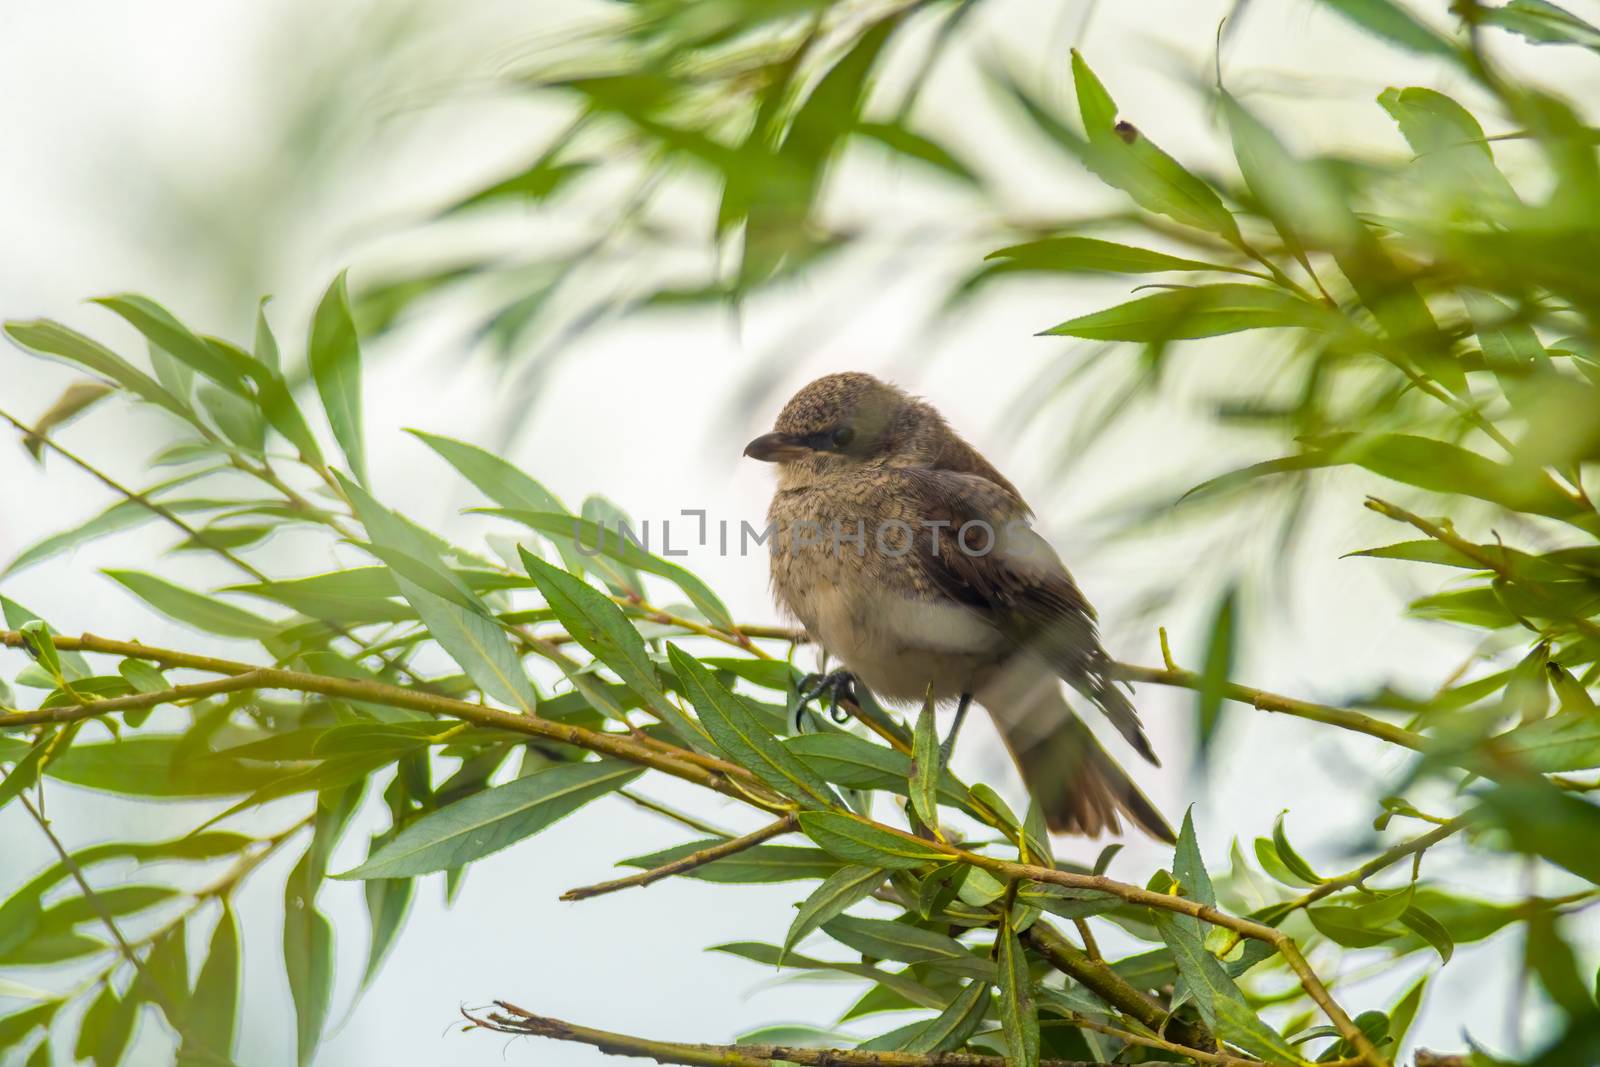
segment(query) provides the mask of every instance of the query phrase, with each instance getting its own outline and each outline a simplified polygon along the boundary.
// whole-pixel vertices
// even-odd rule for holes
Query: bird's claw
[[[841,700],[855,700],[855,678],[848,670],[840,669],[823,674],[813,673],[803,676],[798,686],[792,716],[794,733],[803,733],[804,714],[811,702],[820,696],[827,696],[826,705],[829,716],[837,724],[848,722],[850,718],[849,712],[841,706]]]

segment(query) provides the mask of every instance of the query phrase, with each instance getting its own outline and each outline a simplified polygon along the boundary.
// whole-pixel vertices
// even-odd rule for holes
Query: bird
[[[989,712],[1051,832],[1096,836],[1120,833],[1122,817],[1159,841],[1176,840],[1169,824],[1066,701],[1061,680],[1098,708],[1138,755],[1159,766],[1135,708],[1112,674],[1112,662],[1099,640],[1095,612],[1056,553],[1031,526],[1032,512],[1016,487],[956,431],[931,404],[871,374],[844,371],[819,378],[800,389],[779,412],[772,430],[748,442],[743,455],[776,465],[776,486],[766,518],[774,599],[843,670],[824,677],[822,686],[864,684],[873,696],[891,702],[956,701],[956,719],[941,750],[946,758],[968,707],[974,700]]]

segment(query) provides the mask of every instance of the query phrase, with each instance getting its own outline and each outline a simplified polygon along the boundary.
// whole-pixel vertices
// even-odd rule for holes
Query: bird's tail
[[[1096,836],[1105,833],[1120,834],[1122,815],[1153,838],[1172,844],[1177,838],[1166,820],[1066,703],[1055,675],[1017,664],[979,691],[976,698],[989,710],[1032,796],[1038,801],[1051,831]]]

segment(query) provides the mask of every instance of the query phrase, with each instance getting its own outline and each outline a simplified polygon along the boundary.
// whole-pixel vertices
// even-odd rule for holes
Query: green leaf
[[[1040,1040],[1038,1019],[1033,1003],[1031,978],[1026,957],[1007,913],[998,936],[998,959],[1001,1025],[1007,1051],[1007,1067],[1037,1067],[1040,1056]]]
[[[1312,305],[1281,289],[1228,282],[1161,291],[1105,310],[1080,316],[1043,331],[1045,335],[1064,335],[1094,340],[1156,342],[1209,337],[1260,328],[1300,327],[1317,328],[1326,322],[1322,313]]]
[[[369,950],[361,984],[364,989],[371,984],[405,922],[414,895],[415,881],[409,878],[390,879],[375,878],[364,881],[364,894],[370,922]],[[374,838],[369,857],[378,849],[381,838]]]
[[[870,896],[884,881],[887,873],[882,868],[852,865],[835,871],[800,904],[798,912],[786,935],[782,948],[785,954],[814,929],[842,914],[856,903]]]
[[[153,379],[101,344],[61,324],[48,320],[10,321],[5,324],[5,333],[22,346],[40,354],[59,357],[110,379],[140,398],[165,409],[192,424],[195,415],[186,404]]]
[[[841,869],[839,863],[827,853],[814,848],[776,845],[759,845],[684,872],[683,876],[720,884],[773,883],[832,877]],[[620,865],[644,869],[653,869],[715,845],[724,843],[724,839],[712,838],[692,841],[655,852],[620,860]]]
[[[1215,906],[1217,902],[1213,883],[1203,863],[1193,825],[1191,806],[1186,812],[1175,850],[1173,865],[1173,875],[1179,885],[1183,896],[1208,906]],[[1203,939],[1203,933],[1200,928],[1200,920],[1187,916],[1174,916],[1177,923],[1190,925],[1196,934]]]
[[[432,638],[486,694],[531,713],[537,706],[537,697],[506,634],[468,585],[444,564],[436,538],[380,504],[362,488],[339,475],[339,483],[375,545],[388,546],[430,572],[429,585],[447,584],[455,596],[445,597],[396,570],[393,575],[400,592],[418,613]]]
[[[137,986],[130,990],[126,998],[119,996],[108,981],[86,1011],[80,1024],[79,1033],[74,1049],[74,1056],[79,1059],[92,1059],[98,1067],[116,1067],[125,1053],[140,1005]]]
[[[504,508],[525,510],[538,513],[567,514],[567,510],[557,497],[536,480],[505,460],[475,445],[413,429],[407,431],[442,457],[475,486]]]
[[[668,644],[668,656],[685,694],[699,711],[700,722],[715,743],[737,763],[749,769],[774,789],[806,806],[823,808],[842,807],[840,800],[824,779],[781,744],[773,733],[736,697],[718,682],[713,673],[675,645]]]
[[[1480,799],[1480,812],[1507,831],[1516,851],[1541,856],[1596,885],[1600,885],[1600,852],[1591,843],[1600,839],[1600,807],[1559,790],[1541,781],[1513,781],[1507,780],[1484,792]]]
[[[341,272],[325,292],[314,315],[307,352],[311,372],[334,435],[341,447],[356,481],[363,485],[367,483],[366,459],[363,441],[361,359],[359,341],[350,309],[345,272]]]
[[[58,780],[85,787],[130,796],[159,797],[219,797],[248,792],[281,777],[281,771],[268,767],[252,766],[227,758],[192,759],[185,749],[183,738],[173,735],[140,735],[112,741],[76,744],[49,762],[45,772]]]
[[[938,1017],[917,1025],[894,1045],[896,1050],[912,1054],[924,1055],[959,1049],[976,1033],[992,1006],[993,1000],[988,982],[977,980],[968,982]],[[872,1042],[860,1046],[864,1049]]]
[[[222,636],[259,640],[274,638],[283,631],[282,624],[266,619],[223,602],[181,587],[148,573],[122,570],[105,570],[105,574],[122,585],[159,613],[202,631]]]
[[[50,677],[60,684],[65,678],[61,657],[55,645],[50,627],[42,620],[34,619],[26,622],[19,628],[27,653],[39,664]]]
[[[196,980],[187,1026],[178,1057],[180,1064],[197,1064],[231,1057],[237,1028],[241,977],[239,932],[237,919],[231,906],[224,897],[220,917],[212,935],[207,955]]]
[[[1554,916],[1548,910],[1539,910],[1528,917],[1524,954],[1525,968],[1536,976],[1551,1000],[1573,1020],[1594,1019],[1596,1011],[1596,1004],[1586,981],[1579,971],[1571,944],[1561,934]]]
[[[1382,923],[1374,922],[1358,908],[1339,905],[1312,906],[1306,909],[1308,918],[1319,933],[1342,946],[1356,948],[1372,947],[1395,940],[1401,936],[1399,932],[1388,928]]]
[[[123,500],[76,527],[46,537],[18,554],[0,574],[4,577],[54,557],[65,551],[92,540],[142,525],[157,517],[156,512],[138,501]],[[162,501],[161,506],[178,514],[200,510],[207,510],[220,505],[218,501],[201,500],[197,501]]]
[[[136,328],[149,342],[236,395],[247,396],[248,392],[241,366],[226,353],[211,346],[181,323],[165,308],[148,298],[135,294],[120,294],[108,297],[98,298],[91,301],[112,311]]]
[[[1600,714],[1589,708],[1559,712],[1555,715],[1529,722],[1491,738],[1488,744],[1497,759],[1503,759],[1538,773],[1555,773],[1600,767]]]
[[[590,556],[601,554],[642,571],[655,574],[674,583],[706,617],[713,625],[726,630],[735,626],[726,607],[704,582],[684,568],[656,557],[617,530],[604,528],[589,520],[567,514],[532,511],[519,508],[489,508],[473,510],[515,521],[553,538],[564,537],[575,543],[580,554]]]
[[[178,896],[180,891],[172,887],[149,885],[117,885],[95,891],[93,897],[81,896],[70,897],[54,905],[41,914],[40,928],[66,930],[78,924],[101,922],[104,914],[119,917],[137,913],[167,902]]]
[[[1205,949],[1202,930],[1196,922],[1184,923],[1179,921],[1188,917],[1156,908],[1151,913],[1158,932],[1169,948],[1180,975],[1195,1001],[1195,1005],[1207,1027],[1217,1031],[1219,1036],[1275,1061],[1297,1063],[1301,1060],[1291,1051],[1286,1052],[1283,1040],[1251,1012],[1242,994],[1219,960]]]
[[[1273,831],[1273,844],[1278,857],[1294,876],[1311,885],[1318,885],[1324,881],[1294,849],[1287,837],[1285,825],[1286,810],[1279,814],[1275,820]]]
[[[1009,270],[1055,272],[1098,272],[1131,274],[1173,271],[1224,271],[1232,269],[1226,266],[1183,258],[1155,251],[1094,238],[1075,236],[1059,236],[1004,247],[986,256],[985,260],[1004,260],[996,268]]]
[[[55,732],[51,731],[35,742],[21,758],[16,761],[0,782],[0,809],[32,786],[37,780],[41,762],[55,738]]]
[[[172,688],[172,684],[161,671],[147,661],[136,659],[124,659],[118,663],[118,672],[130,684],[135,692],[144,693],[161,692]]]
[[[305,863],[304,858],[290,877],[286,892],[283,946],[285,971],[296,1013],[297,1062],[303,1067],[310,1062],[325,1025],[331,996],[334,965],[334,936],[331,921],[315,906],[314,899],[306,899],[299,884]]]
[[[921,709],[914,733],[909,796],[914,810],[925,826],[936,829],[938,825],[937,789],[942,767],[931,689]]]
[[[823,931],[836,940],[870,958],[894,960],[914,964],[929,964],[947,972],[989,981],[994,979],[994,967],[990,961],[974,954],[954,938],[902,922],[841,915],[821,925]]]
[[[1116,105],[1077,50],[1072,51],[1072,68],[1081,117],[1088,140],[1083,152],[1084,164],[1106,183],[1127,193],[1143,208],[1166,215],[1183,224],[1214,233],[1233,243],[1239,241],[1239,227],[1214,190],[1143,136],[1132,124],[1118,121]]]
[[[186,1026],[190,995],[188,977],[187,923],[180,923],[169,930],[155,942],[138,972],[136,983],[128,992],[157,1005],[166,1016],[170,1025],[179,1031]]]
[[[525,569],[564,628],[579,644],[615,672],[627,687],[639,696],[649,710],[671,726],[687,741],[705,740],[705,731],[669,701],[661,687],[656,668],[648,653],[642,637],[615,603],[580,579],[546,563],[517,546]]]
[[[1224,693],[1230,679],[1236,656],[1236,623],[1238,591],[1236,586],[1230,586],[1221,597],[1214,611],[1196,699],[1198,756],[1202,764],[1206,762],[1221,722],[1225,703]]]
[[[336,877],[347,879],[399,878],[457,867],[495,852],[539,832],[590,801],[621,788],[643,772],[638,768],[611,759],[592,762],[558,765],[475,794],[426,815],[404,828],[393,840],[359,866]]]
[[[1454,941],[1446,927],[1431,915],[1415,905],[1405,909],[1400,918],[1400,922],[1428,942],[1439,954],[1443,963],[1448,963],[1453,954]]]
[[[1326,0],[1327,5],[1351,22],[1379,38],[1403,50],[1457,60],[1461,59],[1460,49],[1451,41],[1417,19],[1393,0]]]
[[[909,1004],[938,1010],[944,1008],[946,998],[906,974],[886,971],[864,963],[844,963],[816,960],[793,953],[783,953],[778,946],[752,942],[736,942],[711,947],[710,951],[724,952],[770,967],[783,966],[811,970],[824,970],[856,976],[878,983]]]
[[[1485,25],[1493,25],[1518,34],[1536,44],[1577,45],[1600,51],[1600,28],[1578,17],[1567,10],[1545,0],[1510,0],[1503,5],[1483,8],[1477,15]]]
[[[913,836],[868,823],[846,814],[821,811],[803,811],[799,815],[802,830],[821,847],[848,863],[876,866],[892,870],[908,869],[947,860],[948,854]]]
[[[1406,1036],[1419,1011],[1429,976],[1425,974],[1413,984],[1388,1013],[1389,1019],[1389,1035],[1393,1041],[1397,1053],[1403,1048]]]

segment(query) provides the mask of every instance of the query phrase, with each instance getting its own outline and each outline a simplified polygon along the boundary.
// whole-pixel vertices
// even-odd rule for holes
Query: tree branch
[[[84,635],[77,638],[58,636],[53,639],[58,648],[120,655],[232,676],[217,681],[63,707],[0,716],[0,730],[49,722],[71,722],[94,717],[121,709],[140,708],[205,694],[252,688],[291,690],[411,709],[444,716],[481,726],[564,743],[652,768],[773,812],[787,811],[787,805],[760,795],[755,785],[735,784],[725,772],[706,768],[684,749],[681,755],[646,746],[627,736],[598,731],[529,714],[521,714],[375,681],[347,679],[252,665]],[[23,648],[23,635],[15,631],[0,631],[0,643]]]
[[[764,1044],[732,1045],[693,1044],[656,1041],[580,1026],[557,1019],[536,1015],[504,1001],[495,1001],[496,1011],[478,1015],[463,1009],[462,1014],[475,1026],[502,1033],[535,1036],[590,1045],[609,1055],[649,1058],[663,1064],[679,1064],[691,1067],[771,1067],[775,1060],[810,1067],[1007,1067],[1003,1056],[955,1052],[920,1054],[901,1052],[810,1048]],[[1044,1059],[1038,1067],[1110,1067],[1096,1062]]]
[[[1228,699],[1265,711],[1290,715],[1364,734],[1419,752],[1426,750],[1431,743],[1427,737],[1357,711],[1309,702],[1234,683],[1226,683],[1221,694]],[[1190,670],[1147,667],[1117,662],[1112,664],[1111,675],[1118,680],[1164,685],[1200,691],[1206,684],[1199,674]]]
[[[790,813],[763,828],[709,847],[651,869],[626,877],[566,891],[559,898],[564,901],[582,900],[628,888],[647,885],[662,879],[689,871],[746,850],[775,837],[795,831],[798,827],[798,821],[794,814]]]

